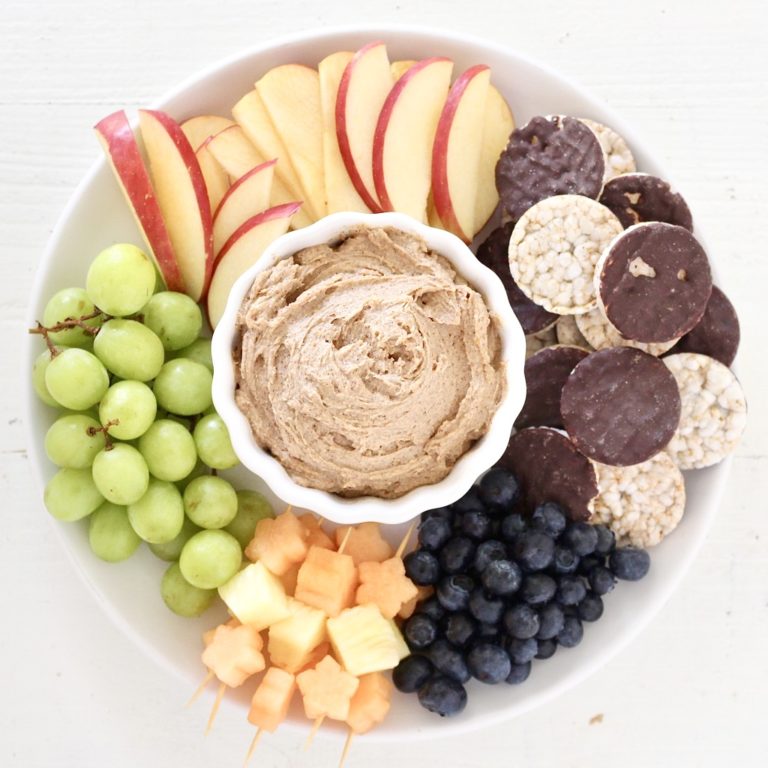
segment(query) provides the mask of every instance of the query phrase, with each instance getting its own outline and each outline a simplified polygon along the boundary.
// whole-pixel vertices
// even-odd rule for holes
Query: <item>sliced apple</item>
[[[94,130],[139,227],[149,250],[154,259],[168,289],[173,291],[184,292],[184,282],[175,254],[172,242],[139,147],[125,112],[121,110],[106,117],[97,123]]]
[[[372,212],[381,212],[382,208],[378,199],[372,171],[374,136],[378,118],[394,83],[385,43],[373,42],[357,51],[344,70],[339,86],[336,103],[336,129],[339,148],[349,176],[360,197]]]
[[[214,253],[218,255],[223,246],[230,237],[244,222],[268,208],[276,161],[274,159],[254,167],[239,179],[227,190],[214,214],[213,229]]]
[[[436,212],[446,228],[467,242],[471,242],[476,230],[475,213],[480,166],[485,104],[490,82],[490,68],[484,65],[476,65],[462,73],[452,85],[440,116],[435,135],[432,154],[432,191]]]
[[[453,64],[449,59],[437,57],[420,61],[409,69],[394,85],[383,106],[375,129],[373,151],[373,176],[377,195],[382,208],[407,214],[420,221],[427,220],[427,203],[431,182],[432,148],[439,119],[449,90]]]
[[[230,291],[236,280],[251,266],[255,263],[269,244],[286,232],[289,228],[291,218],[300,207],[300,203],[289,203],[268,209],[243,223],[231,236],[219,254],[207,298],[207,311],[210,324],[215,329],[224,311]]]
[[[344,70],[354,54],[350,52],[337,52],[323,59],[318,65],[323,123],[323,156],[325,189],[328,212],[353,211],[366,213],[370,210],[358,193],[346,169],[339,147],[336,131],[335,109],[338,90]]]
[[[210,205],[212,211],[215,211],[228,190],[230,186],[230,176],[218,162],[209,150],[205,142],[195,153],[198,161],[204,178]]]
[[[302,198],[317,218],[322,218],[327,212],[323,171],[323,122],[318,71],[307,66],[296,64],[288,64],[272,68],[255,85],[273,126],[282,141],[303,192]]]
[[[495,182],[495,167],[502,152],[508,143],[509,137],[515,127],[514,117],[504,98],[494,86],[490,85],[487,95],[484,112],[478,182],[474,218],[476,231],[480,231],[490,219],[497,207],[499,198]]]
[[[395,81],[399,80],[405,72],[418,62],[415,60],[400,60],[392,63],[391,68],[392,76]]]
[[[427,222],[429,226],[442,229],[446,229],[436,210],[432,193],[430,191],[427,207]]]
[[[181,123],[181,127],[190,143],[196,151],[209,138],[219,133],[234,124],[232,120],[228,118],[216,115],[201,115],[189,119]]]
[[[155,110],[139,110],[139,120],[141,133],[149,161],[150,170],[160,209],[170,236],[187,293],[198,302],[205,294],[213,269],[212,216],[204,178],[194,150],[178,124],[166,113]]]

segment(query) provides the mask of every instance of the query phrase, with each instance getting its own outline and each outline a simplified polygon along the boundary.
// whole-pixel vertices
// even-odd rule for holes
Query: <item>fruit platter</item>
[[[732,368],[739,341],[738,320],[695,215],[633,131],[605,105],[558,74],[498,46],[448,33],[380,28],[302,35],[243,53],[182,84],[173,94],[134,115],[119,109],[98,122],[93,131],[103,153],[62,215],[42,262],[30,308],[27,356],[30,450],[54,529],[105,612],[158,662],[181,678],[179,701],[202,734],[222,713],[242,719],[244,756],[278,728],[344,739],[342,763],[356,738],[399,742],[486,727],[540,705],[594,672],[641,630],[668,598],[696,554],[718,506],[730,459],[746,424],[746,400]]]

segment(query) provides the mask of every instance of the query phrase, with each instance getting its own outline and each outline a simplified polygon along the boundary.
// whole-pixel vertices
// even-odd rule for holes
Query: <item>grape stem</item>
[[[103,433],[105,438],[105,445],[104,450],[109,452],[113,447],[113,442],[108,432],[111,427],[119,425],[120,421],[119,419],[113,419],[107,421],[105,424],[99,427],[87,427],[86,432],[91,438],[100,433]]]
[[[35,327],[28,330],[29,334],[35,334],[42,335],[52,358],[59,354],[59,351],[50,339],[50,334],[77,327],[81,328],[83,332],[94,337],[99,331],[101,326],[92,326],[87,324],[88,320],[102,317],[106,320],[110,319],[108,315],[97,309],[90,313],[79,317],[69,317],[51,326],[45,326],[37,320]]]

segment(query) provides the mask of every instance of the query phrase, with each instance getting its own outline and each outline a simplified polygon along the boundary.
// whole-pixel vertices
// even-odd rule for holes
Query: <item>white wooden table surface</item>
[[[550,705],[506,725],[468,737],[384,749],[358,740],[349,766],[539,766],[765,766],[765,718],[768,683],[768,412],[765,320],[768,302],[768,232],[765,191],[768,168],[768,14],[763,0],[603,2],[512,2],[424,0],[414,3],[379,0],[263,0],[212,2],[193,0],[4,0],[0,17],[0,367],[0,497],[3,501],[0,531],[0,691],[0,765],[4,768],[198,767],[240,765],[244,746],[241,720],[224,714],[211,737],[202,739],[199,719],[182,708],[187,692],[125,639],[102,613],[70,566],[34,493],[25,448],[19,363],[25,308],[38,261],[57,216],[98,151],[89,126],[116,107],[146,105],[190,73],[255,42],[302,29],[356,22],[416,23],[472,32],[538,57],[592,88],[632,121],[669,168],[707,232],[708,240],[742,320],[741,376],[751,400],[751,426],[737,456],[720,515],[697,561],[675,596],[638,640],[587,682]],[[293,735],[279,734],[262,742],[256,766],[335,766],[339,746],[318,739],[308,755]]]

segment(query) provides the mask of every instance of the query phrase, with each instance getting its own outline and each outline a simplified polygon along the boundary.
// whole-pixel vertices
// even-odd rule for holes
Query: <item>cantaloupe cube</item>
[[[233,615],[243,624],[249,624],[259,631],[288,617],[290,613],[284,588],[279,578],[269,571],[261,561],[247,566],[219,588],[219,594]]]
[[[379,524],[374,522],[366,522],[353,527],[344,549],[344,553],[350,555],[358,566],[363,562],[381,562],[393,556],[394,550],[387,540],[382,537]],[[350,526],[341,526],[335,530],[336,546],[340,546],[346,536]]]
[[[384,720],[390,708],[390,702],[392,691],[392,683],[381,673],[377,672],[361,676],[358,688],[350,703],[350,710],[346,721],[352,731],[358,734],[365,733]]]
[[[270,626],[268,634],[268,650],[271,663],[292,673],[299,671],[309,660],[314,649],[326,639],[326,616],[324,612],[294,599],[289,599],[289,608],[291,615],[287,618]]]
[[[359,574],[360,584],[356,593],[356,600],[357,604],[373,603],[377,605],[384,616],[392,619],[401,609],[403,604],[416,597],[418,591],[416,585],[406,576],[403,561],[397,556],[380,563],[376,562],[369,562],[361,563],[359,567]]]
[[[417,587],[417,594],[410,600],[403,604],[397,616],[403,619],[409,619],[413,614],[418,604],[431,596],[434,592],[434,588],[430,586],[422,587]]]
[[[307,543],[308,531],[291,511],[287,511],[274,518],[266,518],[259,521],[256,526],[254,536],[244,551],[246,556],[251,561],[261,561],[273,574],[280,575],[288,571],[293,564],[300,562],[306,557],[308,547]]]
[[[326,655],[316,666],[297,675],[296,681],[303,698],[303,703],[306,716],[313,720],[323,716],[333,719],[345,721],[349,713],[350,702],[359,685],[359,681],[355,676],[344,670],[332,656]]]
[[[250,625],[241,625],[234,627],[227,624],[222,624],[216,628],[202,655],[202,661],[216,676],[221,682],[232,688],[238,687],[250,677],[265,668],[265,660],[261,652],[263,641],[258,631]]]
[[[357,585],[357,570],[350,556],[314,546],[309,549],[306,559],[300,568],[294,597],[310,606],[321,609],[329,616],[336,616],[345,608],[354,604]]]
[[[307,543],[308,547],[317,546],[327,549],[331,549],[335,550],[336,546],[331,538],[323,529],[319,520],[313,514],[306,513],[298,518],[308,532]]]
[[[253,695],[248,720],[254,725],[269,732],[274,732],[286,716],[296,687],[296,683],[294,675],[276,667],[270,667],[267,671]]]
[[[302,563],[296,563],[284,573],[278,577],[280,580],[287,595],[294,595],[296,588],[298,573]]]

